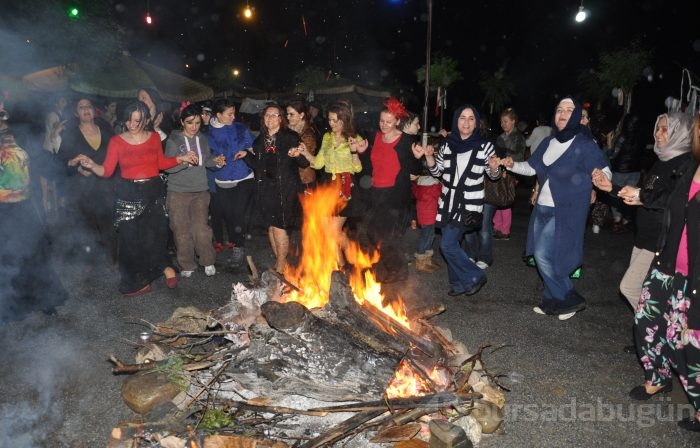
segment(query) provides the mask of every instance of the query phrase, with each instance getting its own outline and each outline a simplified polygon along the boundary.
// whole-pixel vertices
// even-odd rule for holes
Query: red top
[[[396,152],[395,147],[401,137],[401,133],[394,141],[387,143],[383,141],[381,132],[377,132],[372,148],[370,157],[372,164],[372,186],[378,188],[385,188],[395,186],[397,176],[400,170],[400,163]]]
[[[120,136],[116,135],[110,140],[103,166],[104,168],[104,177],[110,177],[114,172],[118,163],[120,167],[122,178],[131,180],[151,178],[159,175],[159,172],[173,167],[179,163],[175,157],[165,157],[163,151],[160,137],[156,132],[151,132],[150,137],[142,144],[134,145],[127,142]]]

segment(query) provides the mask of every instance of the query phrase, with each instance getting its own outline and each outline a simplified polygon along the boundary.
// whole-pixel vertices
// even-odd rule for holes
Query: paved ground
[[[480,346],[505,347],[492,353],[487,348],[484,360],[490,371],[504,374],[503,383],[508,386],[506,420],[499,434],[483,438],[481,447],[554,447],[629,446],[666,447],[700,446],[700,434],[687,434],[674,424],[686,402],[678,384],[669,398],[656,398],[648,403],[635,403],[626,396],[631,387],[642,382],[642,373],[635,356],[623,353],[622,347],[630,342],[631,312],[617,294],[617,284],[625,268],[631,245],[631,235],[613,235],[605,229],[599,235],[587,234],[583,277],[576,286],[588,301],[588,309],[565,322],[531,312],[539,297],[540,283],[535,270],[526,266],[521,259],[529,210],[523,201],[516,209],[511,241],[495,241],[495,264],[487,270],[489,279],[482,291],[472,297],[448,298],[445,268],[431,275],[412,271],[412,288],[420,301],[443,301],[448,310],[433,321],[452,330],[455,339],[465,342],[473,352]],[[0,325],[0,343],[4,362],[0,364],[0,447],[105,447],[111,428],[121,421],[135,417],[123,403],[120,394],[122,378],[113,376],[107,358],[110,352],[129,360],[144,320],[152,322],[165,320],[177,306],[195,305],[203,309],[217,308],[229,298],[232,282],[245,280],[245,274],[231,272],[221,257],[218,276],[207,279],[201,271],[190,279],[182,279],[177,290],[168,290],[162,281],[155,283],[151,295],[129,300],[116,293],[116,279],[101,268],[85,275],[80,267],[61,262],[56,268],[72,294],[54,317],[35,312],[21,321]],[[251,246],[259,266],[268,267],[271,259],[265,238],[257,234]],[[417,232],[408,231],[405,240],[407,253],[413,251]]]

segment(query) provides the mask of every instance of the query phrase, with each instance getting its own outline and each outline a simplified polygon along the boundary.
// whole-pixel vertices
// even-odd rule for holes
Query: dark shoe
[[[628,354],[635,354],[637,353],[635,345],[625,345],[627,346],[623,347],[623,351]]]
[[[487,282],[487,277],[485,276],[484,276],[471,288],[463,293],[466,295],[469,296],[476,294]]]
[[[645,385],[635,386],[629,393],[629,397],[635,400],[641,401],[645,401],[651,399],[654,395],[671,392],[673,388],[673,383],[668,383],[661,388],[656,392],[650,395],[646,390]]]
[[[678,426],[682,429],[689,431],[696,432],[700,432],[700,423],[697,419],[690,417],[692,418],[682,420],[678,422]]]
[[[464,294],[466,292],[464,291],[456,291],[452,289],[450,289],[447,294],[450,296],[459,296]]]
[[[621,234],[628,233],[630,230],[628,226],[622,223],[614,223],[612,229],[612,233],[615,234]]]
[[[510,238],[510,234],[505,234],[499,231],[494,231],[493,236],[494,239],[499,240],[509,240]]]

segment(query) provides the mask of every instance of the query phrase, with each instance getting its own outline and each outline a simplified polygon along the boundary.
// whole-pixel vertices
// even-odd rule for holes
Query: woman
[[[408,117],[408,112],[400,101],[394,98],[387,98],[379,117],[379,128],[369,154],[372,168],[371,204],[367,218],[367,233],[369,241],[373,246],[379,248],[379,261],[374,265],[376,279],[382,283],[390,283],[408,279],[408,265],[402,246],[401,239],[409,223],[412,197],[410,175],[420,173],[420,168],[412,151],[413,138],[399,130],[400,122]]]
[[[691,159],[692,135],[691,137],[692,121],[687,114],[679,112],[672,112],[658,116],[656,121],[654,133],[655,144],[654,151],[659,158],[647,174],[641,188],[627,185],[616,185],[614,175],[612,182],[597,169],[593,174],[593,180],[596,187],[617,197],[636,197],[635,205],[642,205],[636,212],[635,238],[629,265],[620,284],[620,290],[634,310],[638,305],[643,282],[648,272],[655,255],[656,247],[662,228],[663,213],[670,194],[679,178],[679,169]]]
[[[146,88],[140,88],[137,93],[137,100],[143,102],[148,107],[151,118],[148,129],[157,132],[163,142],[166,139],[169,133],[173,129],[172,123],[167,116],[160,108],[160,98],[158,94],[154,89]]]
[[[620,133],[614,138],[610,160],[610,165],[613,175],[612,182],[616,185],[638,187],[642,165],[644,145],[638,136],[638,127],[639,119],[636,115],[626,114],[622,120]],[[634,209],[622,203],[612,203],[610,209],[613,219],[613,225],[612,232],[616,234],[629,233]]]
[[[328,122],[331,130],[324,134],[319,152],[315,156],[310,153],[303,142],[299,146],[299,152],[309,161],[312,168],[318,170],[323,169],[330,177],[330,182],[336,185],[345,204],[345,209],[337,216],[333,218],[332,226],[340,244],[338,255],[338,262],[341,267],[346,263],[342,253],[347,243],[347,238],[343,231],[343,227],[348,217],[344,213],[352,200],[353,174],[361,172],[362,166],[358,152],[366,150],[368,146],[367,140],[355,134],[352,111],[346,102],[336,102],[328,108]]]
[[[316,155],[317,143],[317,136],[310,124],[308,112],[305,104],[301,101],[295,101],[286,106],[286,118],[288,122],[288,127],[299,135],[301,140],[304,144],[307,151],[312,155]],[[299,168],[299,174],[306,193],[311,192],[316,184],[316,171],[312,168],[307,166],[306,168]]]
[[[575,289],[569,276],[583,261],[583,237],[590,204],[592,188],[591,177],[594,169],[599,168],[612,177],[603,155],[593,140],[580,131],[581,106],[568,96],[557,104],[554,116],[555,135],[543,140],[540,146],[526,162],[516,162],[510,157],[503,159],[495,158],[490,161],[491,169],[497,169],[500,164],[513,172],[525,176],[536,175],[540,186],[536,204],[530,217],[525,256],[533,256],[544,285],[543,295],[540,304],[532,309],[535,313],[557,315],[559,320],[566,320],[585,308],[585,300]]]
[[[80,216],[90,232],[97,236],[109,259],[115,265],[117,260],[116,237],[113,221],[113,207],[115,199],[115,183],[110,179],[99,178],[90,171],[79,165],[73,165],[69,170],[66,185],[67,198],[72,207]],[[95,109],[90,99],[86,98],[80,98],[77,103],[75,109],[76,122],[67,127],[64,133],[59,152],[59,157],[66,163],[81,154],[86,155],[99,164],[104,163],[109,142],[113,135],[111,128],[105,121],[95,119]],[[90,242],[84,241],[82,246],[89,246]]]
[[[432,175],[441,179],[443,185],[437,211],[436,224],[442,231],[440,247],[447,263],[450,288],[448,295],[452,296],[476,294],[487,281],[486,275],[467,255],[460,246],[460,242],[465,232],[477,228],[481,224],[476,222],[482,215],[484,192],[484,172],[492,179],[498,178],[500,173],[498,167],[489,168],[488,161],[493,156],[494,146],[480,135],[480,115],[474,106],[465,103],[454,112],[451,131],[440,146],[436,155],[432,146],[415,145],[413,149],[416,157],[425,156],[427,165]]]
[[[639,303],[635,311],[635,331],[637,351],[645,373],[645,383],[632,389],[629,397],[638,400],[647,400],[654,395],[672,390],[671,367],[677,373],[679,380],[696,412],[690,419],[680,421],[679,426],[684,429],[700,433],[700,321],[700,304],[697,291],[700,280],[700,189],[700,116],[696,116],[692,131],[693,137],[692,160],[679,170],[680,178],[669,198],[664,214],[662,233],[658,246],[658,251],[643,286]],[[630,191],[621,193],[628,204],[637,203],[636,194],[624,196]]]
[[[204,269],[206,276],[213,276],[216,272],[215,265],[216,253],[212,245],[212,231],[208,224],[208,214],[210,197],[206,169],[211,168],[221,168],[225,163],[224,155],[212,156],[206,136],[200,134],[201,119],[199,107],[195,105],[187,105],[180,113],[181,131],[174,131],[166,142],[165,157],[175,157],[193,151],[197,153],[198,165],[178,165],[167,170],[168,175],[166,203],[169,215],[169,220],[175,243],[178,263],[181,269],[180,275],[184,277],[191,277],[197,267],[197,261]]]
[[[88,156],[80,154],[69,162],[70,166],[80,165],[101,177],[111,177],[119,164],[121,177],[117,184],[116,222],[118,226],[118,259],[121,273],[120,292],[133,298],[151,291],[150,283],[161,275],[165,276],[167,286],[172,289],[177,286],[176,272],[170,265],[167,249],[167,218],[165,214],[165,186],[158,172],[182,164],[198,165],[197,155],[193,150],[173,158],[164,156],[159,135],[146,129],[151,116],[145,104],[139,101],[129,104],[123,112],[127,131],[112,138],[107,149],[107,154],[103,164],[98,164]]]
[[[412,186],[413,194],[415,198],[416,222],[420,228],[418,240],[414,256],[416,260],[416,270],[431,273],[436,271],[439,267],[433,260],[433,244],[435,237],[435,227],[438,203],[441,192],[441,185],[439,180],[430,174],[424,157],[420,159],[421,171]],[[420,121],[417,115],[410,113],[408,118],[403,121],[403,132],[411,136],[417,136],[420,130]]]
[[[283,109],[277,105],[269,105],[263,110],[261,132],[253,144],[254,156],[249,156],[246,160],[255,169],[257,180],[258,198],[263,224],[267,227],[269,240],[276,259],[274,270],[283,275],[287,264],[287,256],[289,252],[289,230],[300,227],[301,209],[298,196],[303,191],[298,169],[310,166],[308,160],[299,154],[298,147],[300,141],[297,133],[287,128]]]
[[[499,135],[496,141],[496,151],[500,157],[506,156],[511,158],[517,162],[525,161],[526,142],[525,138],[517,127],[518,117],[513,108],[507,108],[501,114],[500,122],[503,133]],[[502,208],[497,209],[489,204],[489,208],[494,208],[494,210],[489,210],[493,215],[493,238],[499,240],[509,240],[512,221],[512,207]],[[488,260],[484,260],[489,264]]]
[[[223,155],[225,159],[225,165],[214,173],[216,188],[216,198],[223,213],[228,239],[228,247],[231,252],[231,263],[234,268],[241,267],[245,258],[245,245],[246,215],[255,189],[254,172],[243,159],[247,156],[252,148],[253,138],[246,126],[239,122],[235,122],[235,106],[227,99],[219,99],[214,104],[212,110],[215,116],[211,118],[208,135],[209,145],[213,155],[218,156]],[[215,243],[221,244],[222,240]]]

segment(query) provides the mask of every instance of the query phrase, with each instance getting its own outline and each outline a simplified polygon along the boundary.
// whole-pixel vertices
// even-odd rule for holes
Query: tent
[[[22,80],[27,88],[38,91],[61,91],[69,89],[81,93],[116,98],[136,98],[139,88],[150,88],[156,90],[165,101],[176,102],[187,100],[195,102],[213,98],[213,90],[209,87],[179,74],[138,59],[134,58],[126,52],[121,55],[94,69],[85,69],[74,65],[58,66],[25,75]]]

